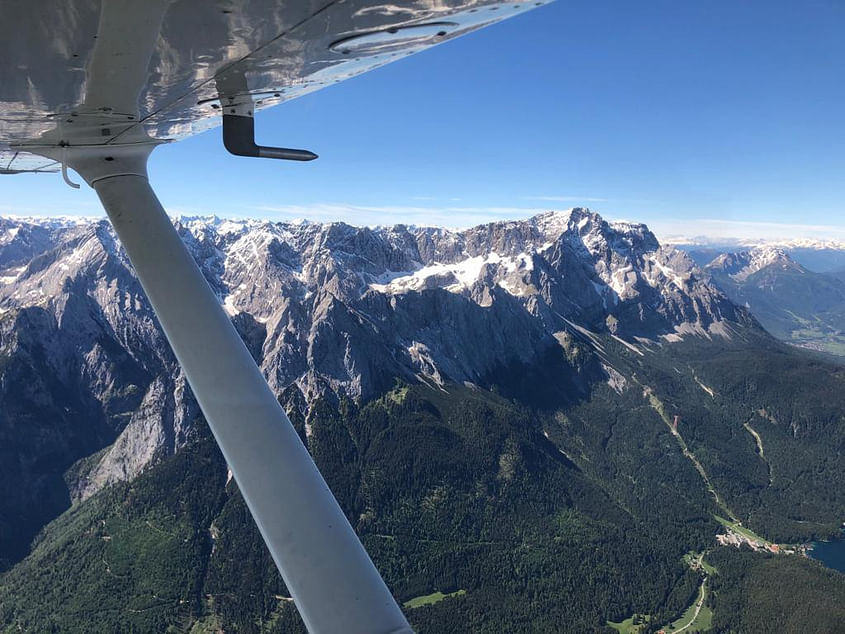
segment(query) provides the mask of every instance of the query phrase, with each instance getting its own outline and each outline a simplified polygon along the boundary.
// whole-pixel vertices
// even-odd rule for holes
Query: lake
[[[809,556],[828,567],[839,571],[845,573],[845,539],[838,539],[826,542],[814,542],[812,550],[808,551]]]

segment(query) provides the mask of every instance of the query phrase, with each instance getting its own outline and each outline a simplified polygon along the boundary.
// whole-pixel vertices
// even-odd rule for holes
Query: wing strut
[[[260,371],[173,226],[151,188],[146,173],[146,159],[153,145],[139,145],[118,150],[112,146],[88,150],[74,162],[72,149],[67,150],[69,162],[97,192],[163,328],[242,493],[308,629],[311,633],[390,634],[413,632]]]
[[[55,127],[13,149],[41,155],[60,162],[67,181],[67,167],[73,168],[97,193],[121,241],[261,533],[307,627],[312,634],[410,634],[410,627],[253,359],[171,223],[148,182],[147,157],[160,141],[150,138],[138,123],[138,98],[148,80],[151,54],[161,34],[162,22],[172,0],[110,0],[101,4],[97,41],[86,69],[85,102],[63,122],[59,118]],[[242,104],[251,116],[251,97]]]

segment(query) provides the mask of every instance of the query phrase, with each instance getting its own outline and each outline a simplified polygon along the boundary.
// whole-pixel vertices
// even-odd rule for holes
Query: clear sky
[[[524,217],[542,211],[586,205],[608,217],[647,222],[660,234],[784,237],[812,236],[845,239],[845,3],[841,0],[649,0],[562,0],[259,114],[257,121],[259,142],[311,149],[321,156],[316,162],[300,164],[228,156],[216,130],[156,150],[151,159],[151,179],[170,213],[285,219],[341,220],[354,224],[414,223],[465,226],[496,219]],[[0,179],[0,213],[101,215],[93,191],[67,189],[59,175],[19,175]]]

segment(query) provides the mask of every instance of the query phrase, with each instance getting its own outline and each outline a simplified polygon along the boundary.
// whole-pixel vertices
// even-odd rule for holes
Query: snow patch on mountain
[[[437,263],[422,267],[416,271],[396,273],[389,271],[377,277],[376,281],[369,284],[370,288],[378,292],[388,294],[399,294],[413,291],[417,292],[431,288],[440,288],[453,293],[461,293],[470,289],[482,279],[482,274],[486,271],[492,272],[496,284],[513,295],[521,296],[525,295],[525,286],[510,278],[511,274],[516,272],[527,273],[533,269],[532,254],[523,252],[515,256],[505,256],[495,253],[468,258],[451,264]]]

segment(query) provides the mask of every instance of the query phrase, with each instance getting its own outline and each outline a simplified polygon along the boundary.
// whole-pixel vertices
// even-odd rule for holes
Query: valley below
[[[845,514],[845,365],[775,340],[741,302],[733,301],[685,253],[660,245],[644,225],[608,222],[588,210],[578,209],[460,231],[400,226],[370,230],[346,225],[182,218],[178,229],[416,632],[837,632],[845,620],[845,575],[802,555],[801,545],[838,536]],[[0,632],[305,632],[304,627],[118,243],[105,222],[42,222],[3,219],[0,223],[0,487]]]

